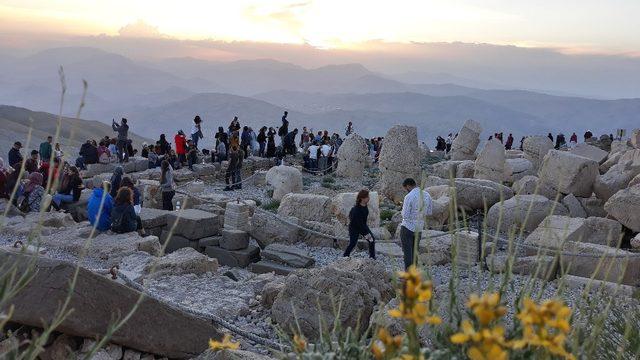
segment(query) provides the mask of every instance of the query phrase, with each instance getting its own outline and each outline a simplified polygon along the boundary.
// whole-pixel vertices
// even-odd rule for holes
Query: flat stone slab
[[[261,261],[254,263],[250,265],[250,271],[259,274],[270,273],[274,273],[278,275],[283,275],[285,276],[292,272],[296,270],[295,268],[279,263],[273,261],[267,260],[261,260]]]
[[[184,209],[179,211],[174,211],[167,215],[167,228],[170,229],[175,225],[174,234],[184,237],[191,240],[196,240],[207,237],[217,235],[219,232],[219,220],[217,215],[205,211],[194,209]]]
[[[264,259],[296,268],[307,268],[311,267],[315,264],[315,260],[309,256],[308,252],[302,250],[292,246],[274,243],[267,246],[261,253],[261,255]]]
[[[376,253],[388,256],[390,257],[401,258],[404,256],[402,249],[399,244],[393,243],[379,243],[381,244],[376,244]]]
[[[111,337],[110,342],[140,351],[173,358],[193,358],[206,350],[209,338],[220,339],[223,334],[209,321],[203,320],[178,311],[152,298],[144,297],[131,318]],[[73,310],[56,330],[69,335],[87,338],[97,338],[103,336],[114,319],[119,318],[127,314],[138,300],[140,295],[138,291],[80,267],[75,288],[68,307]],[[10,321],[40,328],[43,322],[50,323],[69,293],[69,284],[76,269],[73,264],[51,259],[39,257],[35,262],[36,271],[33,279],[9,301],[8,305],[15,305],[15,310]],[[20,274],[28,269],[29,262],[33,260],[31,256],[0,250],[0,264],[16,264]]]
[[[205,252],[208,256],[216,258],[220,265],[224,265],[234,267],[240,267],[245,268],[251,263],[259,261],[260,257],[260,251],[259,247],[250,244],[246,249],[238,250],[230,250],[224,249],[218,246],[206,246]]]
[[[222,237],[216,236],[212,236],[214,237],[210,237],[199,239],[198,242],[198,246],[203,249],[207,247],[208,246],[219,246],[220,241]]]
[[[160,243],[165,244],[168,240],[168,243],[166,244],[164,252],[167,253],[171,253],[177,250],[184,248],[189,247],[199,250],[199,240],[191,240],[179,235],[173,234],[169,237],[169,230],[163,230],[160,239]]]
[[[224,229],[222,232],[222,238],[220,239],[219,246],[227,250],[238,250],[247,248],[249,244],[249,234],[245,231],[230,229]]]
[[[167,215],[171,213],[171,211],[158,209],[148,208],[142,207],[139,215],[141,219],[144,228],[152,228],[165,226],[167,223]]]

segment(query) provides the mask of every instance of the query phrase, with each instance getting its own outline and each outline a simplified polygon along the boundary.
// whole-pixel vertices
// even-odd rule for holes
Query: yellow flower
[[[400,303],[397,308],[389,311],[389,315],[395,318],[401,318],[410,321],[417,325],[430,324],[435,325],[441,323],[441,318],[435,315],[430,315],[429,305],[433,294],[432,290],[434,285],[429,281],[423,281],[421,273],[416,266],[412,266],[405,272],[399,272],[399,278],[403,280],[403,284],[399,293]]]
[[[222,340],[223,341],[218,341],[211,339],[209,341],[209,348],[214,351],[225,350],[237,350],[239,347],[239,343],[231,341],[231,335],[229,334],[225,334]]]
[[[305,349],[306,351],[307,343],[304,337],[300,335],[294,335],[293,343],[294,345],[294,350],[297,352],[303,352]]]
[[[388,331],[384,328],[379,328],[377,336],[377,340],[373,342],[371,350],[373,354],[376,359],[383,359],[387,355],[393,356],[402,346],[403,338],[401,335],[395,336],[391,336]]]
[[[384,358],[384,354],[385,354],[384,348],[377,342],[374,342],[371,349],[375,359],[378,360],[380,360]]]
[[[506,308],[500,305],[500,297],[498,293],[486,294],[486,293],[479,297],[475,294],[471,295],[467,305],[472,311],[475,317],[482,326],[486,326],[495,320],[503,316],[506,312]]]
[[[559,300],[546,300],[540,306],[528,298],[524,298],[521,311],[515,316],[520,320],[523,330],[523,338],[512,342],[512,347],[516,349],[521,349],[529,346],[541,348],[554,355],[560,356],[566,359],[576,359],[573,355],[567,352],[564,346],[566,339],[566,335],[571,331],[569,322],[571,315],[571,309]]]

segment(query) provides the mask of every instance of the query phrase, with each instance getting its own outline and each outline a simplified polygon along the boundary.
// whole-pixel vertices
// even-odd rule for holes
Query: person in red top
[[[179,130],[177,134],[175,136],[174,141],[176,148],[176,153],[181,164],[184,165],[186,162],[186,137],[183,131]]]

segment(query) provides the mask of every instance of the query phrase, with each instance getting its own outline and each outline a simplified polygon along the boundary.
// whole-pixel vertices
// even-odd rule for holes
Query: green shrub
[[[380,211],[380,219],[383,221],[388,221],[392,219],[396,212],[392,210],[386,209]]]
[[[278,200],[271,200],[271,201],[263,203],[261,206],[261,208],[268,211],[275,212],[277,211],[280,205],[280,201]]]

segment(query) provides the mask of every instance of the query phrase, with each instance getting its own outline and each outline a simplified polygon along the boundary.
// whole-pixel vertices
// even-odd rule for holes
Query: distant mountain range
[[[189,131],[194,115],[199,114],[205,121],[205,129],[211,135],[219,125],[226,127],[233,116],[238,115],[243,124],[254,126],[279,126],[282,110],[290,110],[292,125],[342,132],[346,122],[353,121],[357,129],[366,136],[382,135],[392,125],[398,123],[415,124],[420,130],[420,135],[431,142],[436,136],[456,132],[464,121],[470,118],[477,120],[483,125],[487,138],[490,133],[502,131],[517,136],[536,133],[580,132],[590,129],[597,134],[614,132],[618,128],[629,129],[640,126],[640,99],[601,100],[508,89],[498,84],[483,83],[446,74],[398,73],[393,75],[376,73],[359,64],[342,64],[309,69],[292,64],[265,59],[228,62],[208,61],[192,58],[174,58],[151,62],[134,61],[123,56],[91,48],[55,48],[24,58],[7,58],[1,61],[5,70],[0,76],[0,103],[56,113],[59,107],[60,87],[57,72],[58,65],[64,66],[68,89],[65,104],[65,115],[74,114],[81,91],[81,78],[89,82],[89,90],[83,117],[110,123],[112,118],[128,117],[134,131],[155,138],[161,133],[174,134],[179,128]],[[445,81],[449,83],[426,83],[422,81]]]

